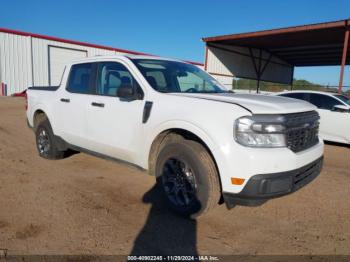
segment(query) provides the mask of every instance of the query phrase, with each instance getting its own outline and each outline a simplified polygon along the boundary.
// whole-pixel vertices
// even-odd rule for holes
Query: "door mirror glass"
[[[336,105],[334,106],[332,111],[341,112],[350,112],[350,110],[347,106],[343,105]]]

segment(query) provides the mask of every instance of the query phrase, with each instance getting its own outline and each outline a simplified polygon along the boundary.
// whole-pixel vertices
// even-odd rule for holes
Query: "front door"
[[[143,129],[142,118],[145,101],[141,100],[134,100],[130,101],[121,99],[117,97],[118,88],[123,85],[138,85],[135,79],[125,65],[115,62],[100,62],[97,67],[96,95],[93,97],[88,105],[87,116],[88,116],[87,127],[88,135],[92,142],[89,149],[96,152],[127,161],[132,162],[137,154],[138,146],[142,140]]]

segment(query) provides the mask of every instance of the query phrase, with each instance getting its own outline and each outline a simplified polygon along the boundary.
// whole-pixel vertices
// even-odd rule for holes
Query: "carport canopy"
[[[350,19],[338,21],[269,30],[202,38],[206,45],[205,69],[210,73],[220,75],[253,79],[259,81],[264,81],[287,84],[292,84],[294,72],[294,67],[341,65],[339,84],[339,91],[341,92],[343,82],[344,66],[350,64],[350,56],[346,56],[349,44]]]

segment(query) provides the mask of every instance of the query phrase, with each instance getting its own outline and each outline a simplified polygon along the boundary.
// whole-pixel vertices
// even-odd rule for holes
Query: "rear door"
[[[85,147],[89,141],[87,134],[86,123],[86,111],[90,102],[94,96],[92,96],[94,80],[95,80],[95,64],[91,63],[83,63],[79,64],[76,64],[71,67],[67,81],[67,84],[65,88],[60,88],[60,92],[58,98],[56,110],[56,115],[58,119],[58,129],[61,137],[70,144],[81,147]]]
[[[91,141],[88,149],[106,155],[123,160],[132,162],[137,154],[139,148],[137,147],[143,139],[143,129],[142,118],[145,101],[141,100],[124,100],[117,97],[118,88],[124,85],[131,85],[138,89],[138,92],[143,93],[137,82],[127,67],[121,63],[115,62],[98,62],[96,85],[96,95],[89,100],[87,114],[87,128],[88,136]]]

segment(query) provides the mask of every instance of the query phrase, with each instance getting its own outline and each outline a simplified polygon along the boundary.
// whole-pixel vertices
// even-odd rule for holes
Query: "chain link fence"
[[[282,84],[260,81],[259,86],[259,93],[270,93],[287,91],[294,90],[308,90],[330,92],[338,92],[338,86],[334,85],[326,85],[314,84],[309,82],[305,80],[294,80],[292,85]],[[227,88],[232,90],[238,93],[242,92],[243,93],[257,93],[257,84],[258,84],[256,80],[238,79],[233,79],[232,84],[224,83]],[[343,86],[343,92],[345,95],[350,96],[350,86]]]

